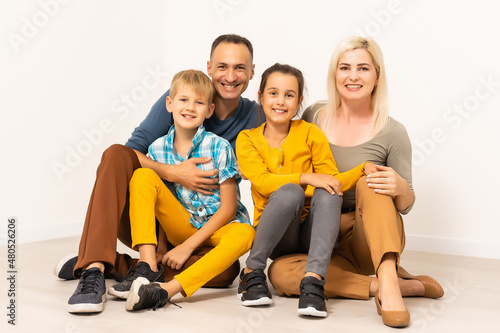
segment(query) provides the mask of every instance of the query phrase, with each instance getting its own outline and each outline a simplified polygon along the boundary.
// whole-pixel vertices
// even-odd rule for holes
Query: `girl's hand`
[[[367,176],[373,173],[378,171],[375,164],[374,164],[370,162],[366,162],[364,168],[364,172]]]
[[[169,251],[163,256],[162,263],[167,266],[173,269],[179,270],[191,255],[192,254],[192,250],[183,244],[180,244]]]
[[[373,189],[376,193],[393,196],[394,198],[402,193],[402,182],[406,182],[400,175],[391,168],[384,166],[376,165],[376,172],[367,175],[366,179],[369,187]]]
[[[343,195],[340,181],[336,178],[331,175],[325,174],[307,173],[303,173],[300,177],[300,185],[310,185],[318,188],[322,188],[326,190],[331,194],[337,193],[340,197]]]

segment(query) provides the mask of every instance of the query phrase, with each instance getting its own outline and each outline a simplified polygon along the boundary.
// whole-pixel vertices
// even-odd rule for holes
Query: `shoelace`
[[[155,311],[159,308],[163,307],[167,302],[176,306],[180,308],[182,308],[181,306],[171,301],[170,302],[170,298],[162,299],[160,296],[160,292],[156,289],[153,288],[155,287],[149,287],[153,285],[145,285],[140,288],[152,288],[154,289],[148,291],[146,295],[147,295],[146,299],[144,301],[144,306],[148,308],[151,308],[151,310]],[[168,293],[167,296],[168,298]]]
[[[163,307],[166,303],[169,303],[176,306],[180,308],[182,308],[181,306],[171,301],[170,298],[166,300],[161,300],[157,301],[157,303],[150,309],[154,311],[155,311],[159,308]]]
[[[131,266],[121,282],[128,281],[132,282],[132,281],[136,279],[137,276],[136,271],[137,270],[132,267]]]
[[[101,273],[97,271],[91,271],[85,270],[81,279],[82,283],[81,294],[86,294],[90,293],[97,292],[98,286],[98,280],[99,276]]]

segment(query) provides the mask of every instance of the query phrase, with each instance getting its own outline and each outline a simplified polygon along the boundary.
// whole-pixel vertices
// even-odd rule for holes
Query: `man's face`
[[[227,100],[233,100],[238,99],[248,86],[249,82],[253,77],[254,73],[254,66],[252,63],[252,59],[249,49],[243,44],[223,43],[216,47],[210,59],[207,63],[207,70],[208,74],[211,78],[215,88],[217,97]]]

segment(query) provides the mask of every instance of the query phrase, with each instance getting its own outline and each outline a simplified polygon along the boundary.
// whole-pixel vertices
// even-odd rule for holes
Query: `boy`
[[[71,255],[64,258],[56,265],[55,273],[59,278],[66,279],[80,278],[75,291],[68,301],[69,313],[103,312],[106,289],[104,277],[121,280],[136,260],[116,252],[117,239],[127,246],[131,247],[129,212],[128,185],[133,173],[137,168],[144,167],[152,169],[163,179],[180,184],[202,194],[209,195],[211,190],[218,187],[216,178],[208,178],[218,174],[217,170],[200,170],[197,165],[205,162],[204,158],[190,158],[179,164],[169,165],[153,161],[145,155],[150,144],[158,138],[164,136],[173,123],[172,115],[164,108],[168,90],[154,105],[145,119],[134,131],[126,145],[114,144],[103,153],[97,172],[95,183],[89,203],[79,247],[78,257]],[[254,74],[253,47],[249,40],[239,35],[227,34],[218,37],[213,41],[207,66],[207,71],[216,90],[214,98],[215,110],[213,116],[204,122],[205,128],[227,140],[234,146],[238,133],[244,129],[257,127],[265,121],[265,116],[260,116],[257,103],[240,96],[246,89]],[[223,287],[232,284],[239,271],[239,264],[236,260],[234,265],[210,282],[211,286]],[[161,242],[156,251],[159,260],[166,252],[165,242]],[[199,257],[196,251],[187,262],[184,268]],[[173,276],[175,271],[165,266],[165,276]],[[100,269],[91,273],[90,269],[95,267]]]
[[[140,256],[139,266],[146,268],[146,273],[134,281],[128,294],[126,309],[133,310],[162,307],[171,297],[180,292],[187,298],[207,282],[225,270],[251,247],[255,233],[245,208],[238,199],[238,189],[237,184],[238,172],[235,155],[228,141],[206,131],[202,125],[205,119],[210,117],[214,111],[213,97],[215,88],[209,78],[200,71],[188,70],[175,75],[172,82],[170,94],[166,99],[167,110],[172,114],[174,123],[167,135],[156,140],[149,148],[148,157],[157,162],[171,164],[178,164],[189,158],[210,157],[209,162],[199,165],[202,170],[218,170],[219,189],[215,189],[208,195],[196,192],[179,184],[167,182],[168,188],[156,173],[150,169],[142,168],[135,171],[130,182],[130,212],[132,247],[139,250]],[[170,243],[176,246],[163,256],[162,263],[174,269],[180,269],[196,248],[203,245],[215,246],[211,251],[172,280],[162,284],[154,283],[158,274],[162,269],[161,264],[157,266],[155,257],[157,241],[155,230],[155,216],[159,221]],[[116,295],[115,291],[130,288],[130,284],[125,281],[110,288],[109,294]]]

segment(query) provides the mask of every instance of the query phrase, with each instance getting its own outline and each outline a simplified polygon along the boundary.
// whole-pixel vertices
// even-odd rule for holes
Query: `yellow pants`
[[[356,212],[342,214],[339,238],[337,245],[334,250],[327,271],[325,289],[325,294],[329,297],[341,297],[357,299],[369,299],[369,289],[372,279],[369,275],[375,274],[385,253],[395,253],[397,258],[397,267],[405,244],[405,235],[403,221],[395,206],[393,200],[390,196],[378,194],[367,186],[366,177],[362,177],[358,182],[356,188]],[[270,280],[274,287],[280,294],[293,295],[300,294],[299,287],[308,258],[306,254],[293,254],[277,258],[268,269]]]
[[[191,215],[180,203],[154,171],[146,168],[142,168],[135,171],[130,182],[130,213],[132,246],[135,250],[138,244],[157,244],[155,225],[155,217],[157,218],[166,234],[168,240],[172,245],[176,246],[182,243],[199,230],[190,223]],[[247,224],[232,222],[220,228],[200,246],[210,246],[215,247],[191,266],[174,277],[182,286],[184,296],[188,297],[210,280],[224,271],[251,248],[255,234],[254,228]]]

